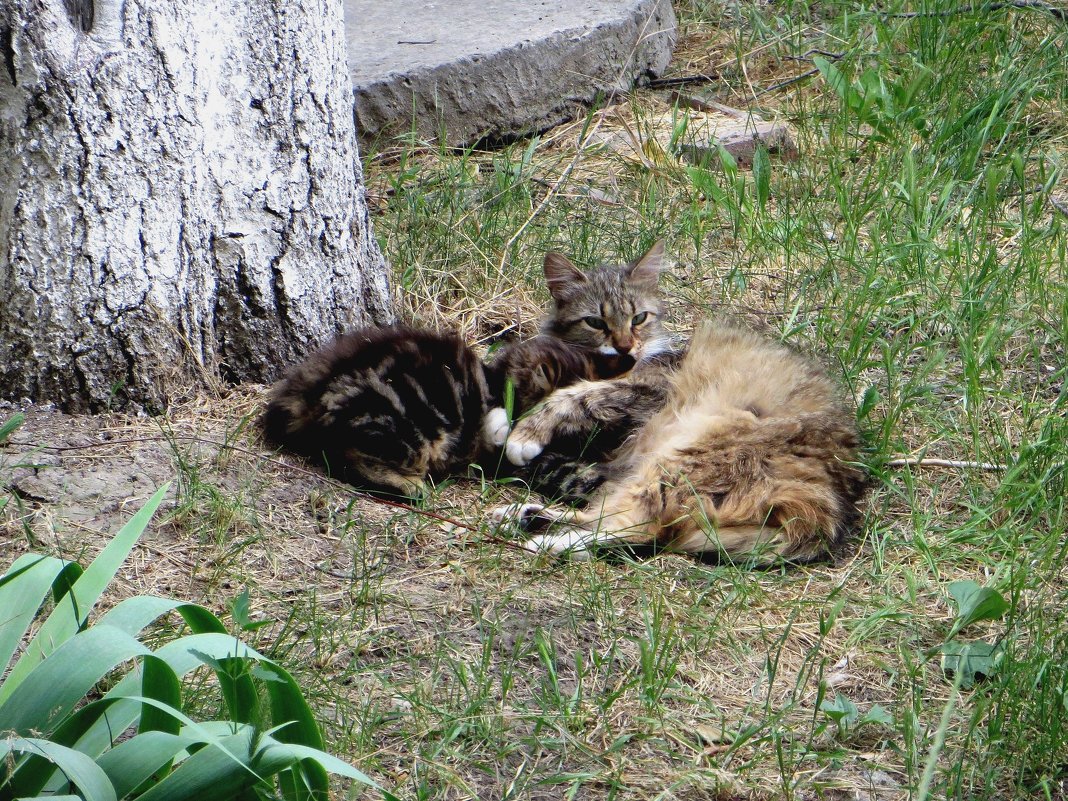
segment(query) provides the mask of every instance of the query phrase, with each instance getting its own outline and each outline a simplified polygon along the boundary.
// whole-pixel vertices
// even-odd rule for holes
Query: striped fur
[[[329,473],[366,490],[411,496],[421,493],[428,478],[436,479],[465,470],[493,447],[486,434],[487,415],[502,403],[507,381],[515,386],[516,413],[521,413],[556,389],[577,380],[619,375],[633,364],[632,358],[577,348],[544,336],[505,346],[487,366],[456,336],[401,327],[359,330],[343,336],[294,368],[272,391],[261,425],[269,443],[321,463]]]

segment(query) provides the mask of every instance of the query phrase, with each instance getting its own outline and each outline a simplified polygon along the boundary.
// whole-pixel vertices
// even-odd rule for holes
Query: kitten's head
[[[544,273],[555,306],[542,328],[545,333],[562,340],[598,350],[602,353],[628,355],[639,361],[668,349],[671,341],[661,325],[662,307],[657,284],[665,260],[663,242],[657,242],[644,256],[626,265],[604,265],[585,274],[560,253],[550,253],[545,256]]]

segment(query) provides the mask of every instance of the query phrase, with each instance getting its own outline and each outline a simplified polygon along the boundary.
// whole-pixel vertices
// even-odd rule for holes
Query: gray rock
[[[721,146],[743,167],[751,167],[756,148],[761,145],[782,159],[795,159],[799,154],[789,126],[782,122],[766,121],[752,114],[721,105],[714,109],[655,113],[637,121],[625,121],[617,115],[607,119],[606,124],[593,131],[587,139],[587,145],[604,148],[654,168],[657,152],[673,158],[680,158],[696,163],[716,155],[717,148]],[[683,123],[685,127],[683,135],[678,135]],[[655,142],[656,148],[650,148],[650,142]]]
[[[506,138],[550,128],[602,94],[624,91],[646,78],[660,76],[668,64],[676,38],[676,20],[670,0],[436,0],[345,0],[349,65],[354,87],[358,136],[362,143],[414,130],[421,139],[437,139],[442,131],[449,146],[463,145],[485,137]]]

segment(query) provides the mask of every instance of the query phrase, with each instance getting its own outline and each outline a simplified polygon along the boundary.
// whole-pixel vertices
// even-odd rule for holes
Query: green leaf
[[[261,739],[261,747],[255,758],[254,765],[259,772],[273,773],[282,766],[298,760],[311,760],[329,772],[359,781],[375,788],[375,782],[356,768],[320,750],[295,744],[279,742],[266,736]]]
[[[0,707],[0,730],[9,730],[21,734],[52,731],[102,678],[123,661],[150,653],[140,642],[119,630],[108,626],[95,626],[65,641],[14,689]]]
[[[728,176],[732,177],[737,174],[737,161],[733,155],[725,148],[721,145],[717,144],[717,152],[721,162],[721,165]]]
[[[95,625],[110,625],[134,636],[138,635],[143,629],[163,615],[182,606],[183,602],[154,596],[136,596],[122,601],[99,618]]]
[[[825,701],[821,703],[819,709],[838,724],[840,730],[844,731],[853,725],[859,717],[859,708],[845,696],[836,693],[834,701]]]
[[[249,612],[250,608],[250,593],[246,586],[238,596],[233,599],[229,605],[231,616],[234,621],[242,631],[254,631],[268,625],[273,621],[267,620],[253,621],[250,616]]]
[[[981,640],[967,643],[952,642],[944,644],[941,648],[942,656],[941,662],[943,671],[948,679],[960,674],[960,686],[968,690],[979,680],[991,678],[997,671],[1004,656],[1004,651],[1000,644],[994,645]]]
[[[99,757],[96,762],[107,774],[120,798],[124,797],[143,784],[155,774],[166,775],[172,762],[179,757],[191,746],[201,742],[198,738],[157,731],[139,734],[130,739],[120,743]]]
[[[1009,605],[999,592],[988,587],[982,587],[971,580],[953,582],[948,589],[957,604],[957,617],[946,639],[951,639],[964,628],[976,622],[998,620],[1007,612]]]
[[[67,563],[58,559],[30,554],[25,554],[16,560],[0,580],[0,653],[0,674],[9,662],[26,633],[49,591]],[[9,676],[4,685],[12,680]],[[9,692],[15,688],[13,682]]]
[[[891,726],[894,724],[894,718],[885,708],[878,704],[874,704],[858,721],[858,726],[868,724],[877,724]]]
[[[813,63],[819,71],[821,75],[831,88],[841,99],[846,100],[850,90],[848,82],[835,65],[824,57],[816,55],[812,58]]]
[[[241,728],[238,732],[196,752],[179,764],[168,776],[139,796],[139,801],[187,801],[192,798],[201,801],[230,801],[238,796],[241,791],[258,783],[262,778],[251,769],[253,730],[247,726]]]
[[[243,631],[252,625],[252,619],[249,615],[249,588],[245,587],[230,603],[230,615],[239,628]]]
[[[881,396],[877,387],[873,384],[866,389],[858,406],[856,415],[858,422],[863,421],[868,418],[881,399]]]
[[[43,624],[0,688],[0,705],[18,687],[34,667],[77,632],[84,624],[89,613],[110,582],[144,530],[169,488],[169,484],[165,484],[152,497],[116,535],[75,583],[72,589],[56,607]]]
[[[51,742],[45,739],[14,737],[0,741],[0,762],[12,753],[18,753],[39,755],[56,765],[63,773],[69,782],[79,789],[81,801],[117,801],[117,796],[105,772],[89,757],[75,750]]]
[[[503,402],[509,427],[511,427],[514,420],[515,398],[515,383],[509,376],[505,381],[504,389]]]

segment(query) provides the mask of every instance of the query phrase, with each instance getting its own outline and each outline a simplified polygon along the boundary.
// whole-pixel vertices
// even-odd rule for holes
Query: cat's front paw
[[[545,444],[534,439],[525,437],[521,435],[514,435],[508,439],[506,447],[506,456],[513,465],[524,466],[535,458],[544,450]]]
[[[483,435],[485,440],[493,446],[498,448],[504,445],[511,430],[508,414],[504,407],[496,407],[488,411],[483,422]]]

